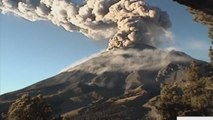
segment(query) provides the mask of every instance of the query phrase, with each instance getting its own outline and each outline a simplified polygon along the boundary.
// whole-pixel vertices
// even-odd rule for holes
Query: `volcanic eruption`
[[[162,84],[167,84],[175,81],[175,85],[183,86],[187,77],[185,74],[192,61],[195,61],[205,67],[208,63],[194,59],[182,52],[176,51],[166,51],[155,48],[167,43],[171,40],[171,33],[168,29],[172,26],[168,14],[157,7],[150,6],[143,0],[86,0],[81,4],[76,4],[69,0],[0,0],[0,10],[4,13],[11,13],[24,18],[30,21],[50,21],[54,24],[62,27],[66,30],[72,32],[80,32],[89,37],[95,40],[105,40],[109,41],[107,50],[75,66],[69,67],[63,70],[57,75],[29,86],[20,90],[5,94],[0,96],[0,113],[6,113],[10,105],[19,97],[26,93],[31,96],[35,96],[40,94],[44,96],[53,107],[55,116],[59,115],[66,116],[77,117],[76,120],[113,119],[132,120],[145,119],[150,113],[152,117],[160,118],[156,114],[152,114],[154,106],[147,104],[160,94]],[[213,74],[208,71],[203,71],[204,74],[208,73]]]
[[[171,26],[170,20],[166,12],[159,9],[161,8],[151,6],[147,4],[144,0],[87,0],[81,5],[76,4],[67,0],[0,0],[0,10],[4,13],[10,12],[31,21],[37,21],[39,20],[50,21],[54,24],[62,27],[66,30],[71,32],[75,31],[80,32],[89,37],[96,40],[109,40],[108,50],[115,48],[123,48],[133,46],[139,44],[147,44],[153,46],[158,46],[165,42],[166,40],[170,39],[170,33],[167,29]]]

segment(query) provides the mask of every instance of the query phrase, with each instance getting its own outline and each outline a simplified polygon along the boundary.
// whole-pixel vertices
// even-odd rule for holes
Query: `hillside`
[[[202,64],[207,64],[207,63],[194,59],[182,52],[176,51],[165,51],[144,45],[143,47],[138,47],[122,49],[116,49],[103,52],[85,62],[73,67],[68,68],[57,75],[20,90],[5,94],[0,96],[0,113],[7,112],[9,105],[15,100],[23,94],[27,93],[31,96],[35,96],[39,94],[43,95],[53,107],[55,114],[69,115],[74,116],[89,110],[89,115],[93,110],[97,114],[104,114],[96,112],[105,105],[104,111],[106,114],[115,113],[110,115],[114,118],[119,115],[124,115],[122,119],[138,117],[139,118],[149,111],[147,108],[141,107],[152,98],[160,94],[160,87],[161,83],[169,83],[176,80],[183,80],[185,77],[185,71],[192,61],[196,61]],[[129,112],[134,114],[127,115]],[[144,112],[144,114],[140,113]]]

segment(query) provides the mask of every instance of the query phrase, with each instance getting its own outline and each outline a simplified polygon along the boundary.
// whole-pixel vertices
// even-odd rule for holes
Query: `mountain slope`
[[[168,52],[148,46],[143,46],[143,48],[137,48],[137,47],[125,49],[116,49],[104,52],[83,63],[65,70],[52,78],[47,79],[25,88],[17,91],[5,94],[0,96],[0,112],[6,112],[9,106],[15,99],[23,94],[27,93],[33,96],[41,94],[48,100],[53,107],[56,114],[73,114],[74,111],[79,113],[87,109],[93,110],[91,109],[98,104],[102,106],[107,106],[108,104],[109,111],[111,111],[110,105],[115,105],[116,109],[126,110],[126,108],[119,105],[125,104],[131,108],[140,104],[141,107],[135,111],[146,110],[142,105],[145,103],[151,98],[159,94],[160,88],[160,84],[164,82],[170,82],[176,80],[180,80],[184,79],[184,72],[189,65],[194,59],[182,52],[174,51]],[[198,62],[205,64],[205,62],[195,60]]]

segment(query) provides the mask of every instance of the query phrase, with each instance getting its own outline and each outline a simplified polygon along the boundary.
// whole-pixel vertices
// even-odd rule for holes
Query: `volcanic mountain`
[[[185,79],[185,71],[192,61],[196,61],[202,64],[208,64],[205,62],[194,59],[183,52],[175,51],[166,51],[146,45],[141,45],[140,47],[136,46],[131,48],[115,49],[103,52],[92,58],[78,65],[66,69],[57,75],[48,79],[39,82],[23,89],[9,93],[0,96],[0,112],[7,112],[8,109],[12,102],[22,95],[27,93],[31,96],[35,96],[40,94],[44,96],[49,102],[53,106],[55,114],[75,116],[75,115],[82,114],[89,111],[98,111],[101,109],[106,109],[105,114],[113,114],[115,118],[120,114],[125,114],[122,119],[135,119],[143,117],[149,110],[142,106],[155,96],[159,95],[160,91],[160,85],[164,83],[180,80],[180,81]]]

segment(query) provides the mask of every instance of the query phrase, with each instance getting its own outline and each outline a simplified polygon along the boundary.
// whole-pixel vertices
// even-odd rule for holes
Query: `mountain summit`
[[[138,106],[137,110],[138,112],[147,111],[147,109],[141,106],[150,100],[149,99],[160,94],[160,84],[167,82],[171,82],[177,80],[183,80],[185,77],[184,73],[192,61],[196,61],[205,64],[204,62],[194,59],[182,52],[176,51],[166,51],[145,45],[142,47],[134,47],[122,49],[115,49],[103,52],[85,62],[70,68],[67,68],[57,75],[48,79],[42,81],[20,90],[5,94],[0,96],[0,112],[7,112],[10,104],[23,94],[27,93],[32,96],[40,94],[47,98],[54,109],[56,114],[71,115],[76,115],[89,110],[97,109],[97,106],[120,105],[128,103],[129,105],[125,107]],[[147,112],[138,114],[133,117],[129,116],[132,120],[134,117],[141,116]],[[127,108],[119,108],[119,110],[127,111]]]

